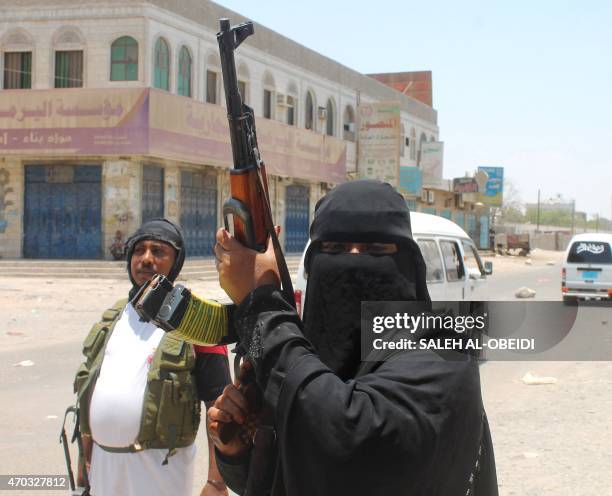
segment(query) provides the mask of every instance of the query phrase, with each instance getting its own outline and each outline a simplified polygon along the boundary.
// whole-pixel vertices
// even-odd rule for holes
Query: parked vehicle
[[[486,282],[486,276],[492,274],[492,262],[483,263],[477,250],[474,242],[465,231],[452,221],[441,217],[423,213],[411,212],[411,221],[413,236],[421,249],[427,266],[427,284],[432,301],[460,301],[478,299],[475,295]],[[306,293],[307,276],[304,271],[304,257],[308,244],[302,256],[298,270],[295,288],[296,300],[300,314],[303,307]]]
[[[598,233],[585,233],[574,236],[570,242],[566,251],[562,268],[561,288],[563,299],[566,302],[582,299],[612,299],[612,234]]]

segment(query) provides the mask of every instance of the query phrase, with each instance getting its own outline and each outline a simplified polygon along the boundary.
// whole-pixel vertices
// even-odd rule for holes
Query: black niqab
[[[430,302],[425,280],[425,265],[419,248],[412,238],[409,211],[404,200],[389,184],[368,180],[361,180],[340,185],[321,200],[317,205],[311,231],[311,245],[307,253],[305,264],[308,280],[304,313],[304,334],[313,343],[322,361],[344,380],[353,377],[360,363],[360,311],[362,301],[391,301],[414,300]],[[349,254],[329,254],[318,251],[322,241],[396,243],[399,251],[391,255]]]

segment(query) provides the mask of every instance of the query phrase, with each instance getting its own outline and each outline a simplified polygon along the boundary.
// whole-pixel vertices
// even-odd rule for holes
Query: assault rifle
[[[231,28],[229,19],[220,19],[221,29],[217,36],[219,46],[234,166],[230,172],[231,198],[225,202],[223,209],[226,230],[233,227],[234,235],[243,245],[262,252],[266,249],[268,237],[272,237],[283,290],[288,300],[293,303],[294,299],[291,281],[284,256],[274,228],[269,200],[268,184],[264,161],[261,158],[258,144],[253,110],[243,102],[243,96],[239,91],[235,65],[234,52],[245,39],[254,33],[253,22],[247,22]],[[230,227],[230,217],[234,219]]]
[[[235,65],[234,52],[245,39],[254,33],[253,22],[246,22],[231,28],[230,19],[220,19],[220,31],[217,36],[219,46],[234,166],[230,172],[231,198],[226,201],[223,208],[225,227],[229,232],[233,226],[233,234],[243,245],[261,252],[266,250],[268,237],[271,237],[281,280],[282,290],[287,300],[295,305],[293,290],[290,276],[274,226],[269,199],[268,184],[264,162],[261,158],[258,144],[253,110],[245,104],[239,91]],[[252,496],[266,492],[273,465],[271,458],[274,435],[272,424],[273,414],[267,411],[264,404],[260,417],[260,424],[255,434],[254,445],[245,494]],[[237,348],[236,373],[247,396],[246,387],[254,381],[253,368],[244,367],[245,373],[239,374],[240,355],[245,353],[240,344]],[[220,431],[221,440],[230,439],[237,433],[238,424],[228,424]]]

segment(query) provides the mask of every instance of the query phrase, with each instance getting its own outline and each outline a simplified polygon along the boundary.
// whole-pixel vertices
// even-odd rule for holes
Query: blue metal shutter
[[[25,168],[24,258],[74,259],[100,258],[102,246],[101,219],[101,167],[89,165],[74,166],[70,165],[32,165]],[[63,178],[58,181],[53,178],[58,170]]]
[[[181,210],[180,221],[185,239],[187,256],[205,256],[212,255],[215,242],[215,237],[217,226],[217,178],[215,174],[188,171],[181,171]]]
[[[463,229],[464,229],[465,225],[465,216],[464,212],[459,212],[459,211],[455,213],[455,223],[460,227]]]
[[[304,186],[294,185],[286,187],[286,194],[285,241],[285,252],[292,253],[303,251],[309,238],[309,188]]]
[[[476,214],[468,214],[467,217],[467,229],[468,235],[474,240],[478,239],[477,238],[477,227]]]
[[[480,215],[480,242],[479,249],[489,249],[489,215]]]
[[[143,223],[153,219],[164,217],[164,169],[160,167],[152,165],[143,165],[142,193],[142,221]]]

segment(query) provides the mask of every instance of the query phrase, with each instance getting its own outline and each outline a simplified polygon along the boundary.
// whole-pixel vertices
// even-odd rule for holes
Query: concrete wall
[[[104,258],[110,259],[109,248],[113,242],[117,231],[121,231],[124,241],[141,225],[141,200],[142,166],[138,161],[118,160],[107,160],[102,166],[102,189],[103,193],[102,206],[102,226],[103,254]]]
[[[557,232],[555,233],[530,233],[530,245],[532,249],[537,248],[546,250],[561,251],[566,250],[573,235]]]
[[[0,258],[18,258],[22,256],[22,237],[24,194],[24,170],[20,160],[5,158],[0,159]]]

